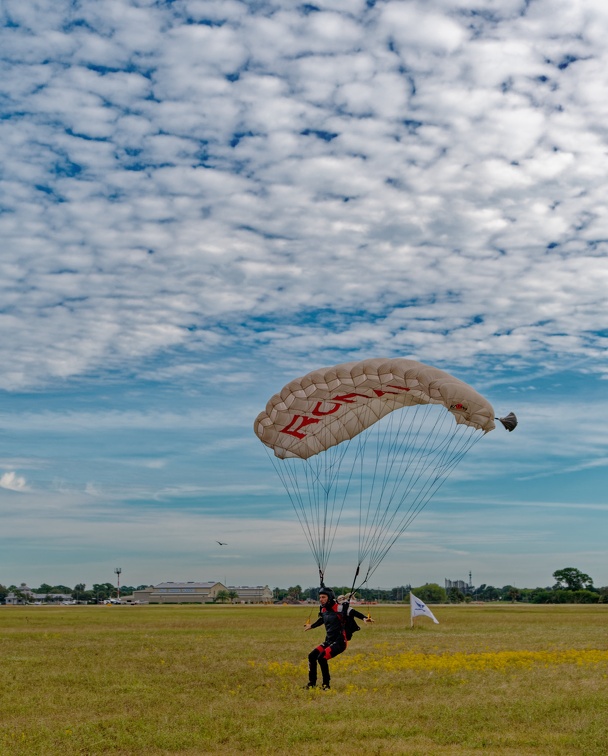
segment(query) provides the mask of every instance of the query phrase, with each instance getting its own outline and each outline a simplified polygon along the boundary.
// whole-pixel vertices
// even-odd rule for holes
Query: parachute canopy
[[[389,413],[400,408],[424,404],[442,404],[454,417],[456,422],[487,432],[494,429],[494,411],[490,403],[470,386],[441,370],[412,360],[398,358],[394,359],[369,359],[316,370],[287,384],[280,393],[273,396],[255,422],[255,431],[262,442],[272,449],[278,458],[295,457],[306,459],[357,435]]]
[[[471,386],[441,370],[406,358],[364,360],[318,369],[289,383],[271,399],[255,420],[254,431],[265,446],[295,510],[319,569],[321,581],[341,523],[345,535],[358,534],[357,574],[363,565],[366,582],[398,538],[432,497],[471,446],[494,427],[494,411],[490,403]]]

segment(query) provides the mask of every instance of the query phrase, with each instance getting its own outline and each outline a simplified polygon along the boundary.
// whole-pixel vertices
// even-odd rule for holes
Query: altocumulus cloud
[[[123,0],[113,2],[44,0],[28,3],[6,0],[0,41],[3,89],[0,152],[4,172],[0,188],[0,232],[2,239],[0,328],[6,357],[0,368],[0,386],[15,390],[102,370],[145,371],[146,359],[171,353],[173,375],[193,360],[212,365],[222,348],[255,349],[267,359],[292,363],[314,351],[318,361],[390,352],[457,365],[500,355],[513,364],[557,364],[564,355],[593,362],[594,370],[605,371],[608,214],[605,210],[608,10],[602,3],[457,1],[391,2],[329,0],[298,6],[284,0],[269,3]]]

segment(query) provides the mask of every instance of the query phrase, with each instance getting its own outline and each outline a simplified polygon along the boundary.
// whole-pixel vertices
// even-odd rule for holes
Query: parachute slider
[[[494,418],[501,422],[507,431],[511,432],[516,428],[518,424],[518,420],[516,416],[512,411],[504,417],[500,417]]]

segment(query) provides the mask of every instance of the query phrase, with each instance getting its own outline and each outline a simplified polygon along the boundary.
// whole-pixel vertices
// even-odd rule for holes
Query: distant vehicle
[[[122,602],[120,600],[116,599],[105,599],[103,602],[104,605],[117,604],[119,604],[119,606]]]

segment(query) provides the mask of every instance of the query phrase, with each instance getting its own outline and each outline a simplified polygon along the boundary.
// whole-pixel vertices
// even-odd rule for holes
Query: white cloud
[[[0,487],[12,491],[24,491],[28,490],[26,480],[23,476],[18,476],[14,471],[3,473],[0,477]]]
[[[199,469],[215,452],[249,450],[242,432],[266,397],[290,378],[315,366],[379,354],[409,356],[467,374],[504,404],[515,398],[523,418],[516,440],[496,434],[474,453],[485,480],[499,473],[495,450],[505,451],[519,479],[546,480],[602,470],[606,439],[599,410],[567,382],[549,398],[540,390],[546,372],[607,375],[608,214],[605,209],[607,150],[608,12],[599,0],[589,3],[441,0],[418,2],[323,0],[316,6],[191,0],[163,3],[81,0],[6,0],[0,37],[0,69],[6,92],[0,122],[0,232],[3,244],[0,266],[0,387],[15,394],[34,388],[17,410],[8,405],[0,419],[8,436],[3,487],[21,491],[53,489],[45,474],[67,481],[60,490],[90,492],[89,500],[174,500],[221,495],[245,498],[251,469],[222,490],[219,470]],[[78,402],[79,389],[138,381],[181,388],[191,403],[144,407],[127,393],[117,405]],[[74,392],[74,403],[57,406],[47,388]],[[520,378],[537,400],[521,402]],[[178,436],[189,441],[177,451],[170,441]],[[29,470],[27,483],[13,469]],[[134,476],[144,467],[146,485]]]
[[[76,16],[70,4],[41,2],[35,15],[10,2],[8,12],[15,25],[2,31],[10,96],[1,128],[5,182],[1,188],[5,309],[0,318],[7,344],[19,344],[0,372],[0,383],[10,389],[127,364],[178,346],[199,348],[201,337],[221,323],[233,329],[246,313],[280,316],[281,327],[304,311],[376,309],[390,319],[403,304],[432,295],[438,327],[423,328],[414,317],[395,338],[417,349],[423,335],[430,358],[467,359],[488,349],[517,352],[525,359],[540,354],[592,353],[594,332],[606,327],[601,307],[606,251],[604,110],[608,85],[605,49],[590,30],[608,25],[600,6],[570,10],[566,27],[544,3],[506,6],[491,19],[461,3],[325,4],[305,15],[289,5],[253,8],[241,3],[141,6],[122,0],[104,7],[85,1]],[[484,334],[460,342],[450,328],[448,301],[485,319]],[[538,303],[546,295],[552,310],[538,318]],[[542,319],[531,339],[520,330]],[[555,340],[566,322],[569,340]]]

